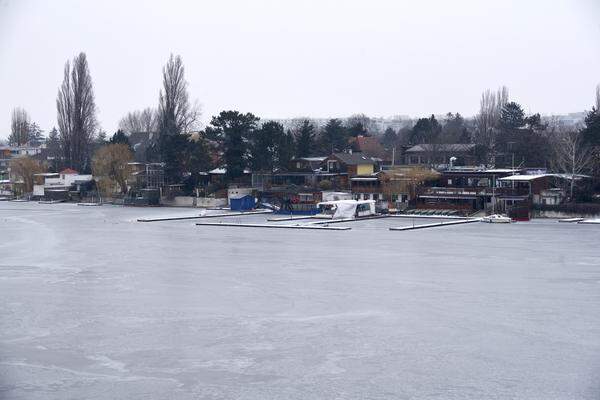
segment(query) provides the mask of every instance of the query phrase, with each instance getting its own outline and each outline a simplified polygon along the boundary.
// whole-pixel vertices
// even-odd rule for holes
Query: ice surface
[[[194,226],[196,220],[148,223],[134,222],[143,216],[188,215],[199,210],[103,207],[78,207],[68,204],[46,205],[2,202],[0,206],[0,399],[596,399],[600,398],[600,232],[597,225],[559,224],[553,221],[507,224],[471,224],[404,232],[389,232],[387,227],[425,223],[429,221],[394,218],[347,223],[351,231],[266,230]],[[264,222],[269,214],[227,218],[226,222]]]

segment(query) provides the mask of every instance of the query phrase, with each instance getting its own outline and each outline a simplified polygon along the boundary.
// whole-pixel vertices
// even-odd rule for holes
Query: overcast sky
[[[528,112],[565,113],[592,108],[595,84],[600,83],[600,0],[408,1],[290,0],[188,1],[68,1],[0,0],[0,139],[9,136],[11,108],[21,105],[46,132],[56,125],[55,100],[65,61],[83,50],[88,56],[101,127],[109,133],[115,132],[119,119],[128,111],[156,105],[161,81],[161,69],[171,52],[183,56],[191,98],[201,102],[204,122],[223,109],[236,109],[266,118],[346,116],[355,112],[374,116],[409,115],[417,117],[433,113],[458,112],[468,116],[475,114],[482,90],[507,85],[512,99],[521,103]]]

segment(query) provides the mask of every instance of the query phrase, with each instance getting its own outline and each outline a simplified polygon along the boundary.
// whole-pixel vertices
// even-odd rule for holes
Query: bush
[[[319,188],[322,190],[331,190],[332,186],[332,185],[331,181],[327,180],[323,180],[319,182]]]

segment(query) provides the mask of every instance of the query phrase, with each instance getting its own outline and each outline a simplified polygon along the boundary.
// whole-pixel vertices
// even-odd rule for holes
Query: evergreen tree
[[[593,107],[591,111],[586,115],[585,121],[585,126],[582,131],[584,143],[590,146],[600,146],[600,110]]]
[[[288,168],[290,161],[294,158],[294,154],[296,146],[294,136],[289,128],[284,135],[280,137],[279,142],[277,145],[277,155],[276,168],[284,170]]]
[[[92,150],[92,154],[94,154],[98,151],[104,146],[109,143],[107,139],[107,136],[105,131],[104,130],[100,130],[97,135],[92,142],[91,146]]]
[[[245,169],[248,163],[248,147],[247,142],[252,136],[258,122],[259,118],[250,113],[243,114],[236,111],[223,111],[217,116],[213,116],[211,122],[211,126],[206,128],[207,137],[215,139],[219,142],[223,155],[223,160],[227,168],[227,172],[226,176],[228,180],[233,180],[242,176]]]
[[[165,164],[165,177],[169,183],[179,183],[184,182],[190,191],[194,189],[199,179],[199,173],[204,171],[210,167],[210,157],[205,142],[201,139],[195,140],[191,139],[191,135],[182,133],[173,135],[161,135],[159,139],[160,150]]]
[[[509,102],[502,108],[499,123],[502,130],[506,132],[510,132],[523,127],[526,123],[525,113],[522,108],[518,103],[514,102]]]
[[[347,145],[348,132],[339,119],[330,119],[327,123],[322,132],[321,139],[321,143],[322,151],[326,154],[342,151]]]
[[[305,119],[300,122],[300,126],[297,128],[296,137],[296,157],[307,157],[311,155],[314,149],[315,141],[315,126],[307,119]]]
[[[496,148],[499,158],[497,159],[506,166],[513,164],[513,158],[515,166],[538,167],[547,167],[551,152],[550,142],[546,136],[542,134],[545,128],[544,124],[541,123],[541,118],[538,113],[527,117],[519,104],[515,102],[509,102],[502,107],[500,119],[499,120],[500,132],[497,138]]]
[[[469,141],[469,134],[465,126],[464,118],[458,113],[454,114],[449,112],[446,116],[442,130],[442,143],[465,143]]]
[[[51,171],[56,172],[62,167],[62,153],[61,143],[58,131],[55,126],[50,132],[47,141],[47,157],[49,161]]]
[[[277,148],[281,143],[281,137],[285,135],[283,126],[281,124],[274,121],[268,121],[262,125],[259,129],[254,130],[252,140],[250,146],[250,161],[253,171],[273,171],[277,162]]]
[[[395,146],[398,139],[398,137],[396,133],[393,128],[389,127],[385,130],[383,137],[381,138],[381,142],[383,146],[387,148],[391,148]]]
[[[37,123],[33,122],[31,123],[30,123],[28,127],[28,131],[29,143],[33,146],[40,146],[44,141],[43,131],[39,126]]]
[[[410,144],[437,143],[442,129],[440,125],[434,115],[432,114],[430,118],[422,118],[418,119],[411,131],[409,141]]]
[[[106,144],[107,142],[107,135],[105,131],[103,130],[101,130],[96,137],[96,139],[95,140],[97,144],[102,145]]]
[[[131,149],[131,147],[128,136],[121,130],[119,129],[111,138],[109,141],[110,144],[125,144],[129,146]]]

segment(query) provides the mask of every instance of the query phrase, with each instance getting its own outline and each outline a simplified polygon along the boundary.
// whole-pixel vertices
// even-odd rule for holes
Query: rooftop
[[[325,157],[298,157],[293,159],[294,160],[301,160],[311,162],[321,162],[327,158]]]
[[[537,179],[548,177],[554,177],[568,180],[573,179],[578,180],[584,178],[591,178],[591,176],[578,174],[573,175],[571,174],[566,174],[547,173],[543,174],[518,175],[507,176],[498,180],[505,181],[531,181]]]
[[[376,162],[372,158],[362,153],[334,153],[334,156],[339,159],[344,163],[348,165],[356,165],[373,164]]]
[[[473,144],[418,144],[413,146],[406,150],[406,152],[427,152],[432,151],[455,152],[466,152],[472,150],[477,145]]]

